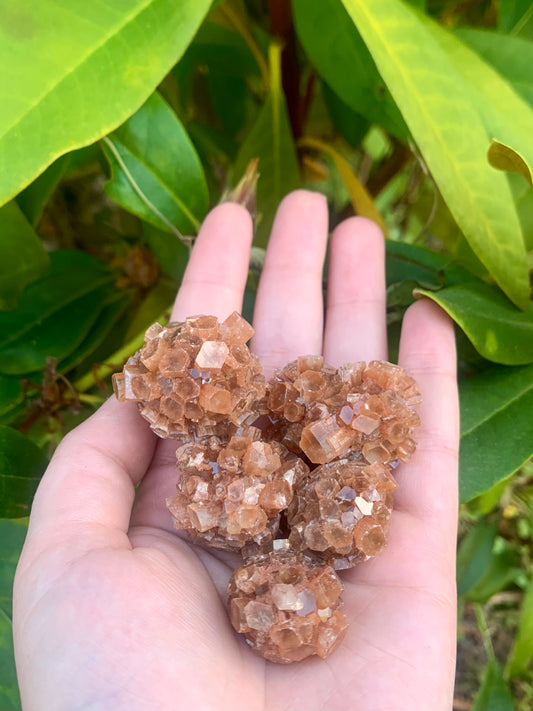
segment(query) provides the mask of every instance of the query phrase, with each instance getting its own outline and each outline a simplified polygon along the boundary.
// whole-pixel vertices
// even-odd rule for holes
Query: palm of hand
[[[230,627],[225,604],[227,583],[237,557],[192,546],[175,534],[163,500],[174,491],[175,476],[173,443],[155,442],[133,406],[119,405],[113,399],[62,443],[36,497],[27,543],[17,572],[14,617],[17,663],[24,709],[94,709],[437,709],[449,707],[453,683],[455,641],[454,550],[455,543],[457,428],[453,332],[446,318],[432,304],[420,303],[406,316],[399,359],[418,378],[425,397],[419,448],[411,463],[403,468],[386,551],[379,557],[343,574],[345,609],[350,625],[342,645],[328,660],[312,659],[288,666],[273,665],[255,656]],[[338,228],[332,240],[326,332],[322,348],[320,273],[326,234],[324,203],[315,195],[296,193],[285,200],[278,214],[256,306],[254,347],[268,370],[283,364],[300,353],[322,351],[329,362],[385,357],[382,242],[369,222],[354,220]],[[173,313],[176,318],[196,312],[226,313],[239,307],[246,271],[250,226],[243,210],[227,204],[214,211],[205,222]],[[284,269],[293,269],[294,300],[288,303],[278,290]],[[308,251],[307,265],[292,264],[305,239]],[[440,403],[440,413],[432,412],[427,398]],[[348,266],[354,275],[348,284],[341,276]],[[363,331],[365,344],[349,333]],[[134,484],[142,479],[134,504]]]

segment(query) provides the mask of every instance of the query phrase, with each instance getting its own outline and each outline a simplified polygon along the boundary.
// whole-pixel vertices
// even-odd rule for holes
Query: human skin
[[[175,444],[155,438],[133,404],[119,404],[112,396],[96,413],[62,440],[35,496],[27,537],[16,573],[13,614],[16,663],[24,711],[240,711],[417,711],[452,709],[456,637],[455,553],[457,521],[458,410],[454,334],[451,321],[435,304],[423,299],[407,309],[402,328],[399,362],[418,382],[424,399],[418,410],[423,424],[414,432],[419,446],[411,461],[395,470],[399,484],[386,549],[380,556],[341,573],[349,629],[340,647],[326,660],[315,657],[290,665],[277,665],[256,657],[228,622],[226,588],[238,557],[190,544],[174,530],[164,500],[176,491]],[[322,299],[322,270],[328,231],[327,201],[317,193],[296,191],[285,198],[278,209],[257,296],[252,345],[268,375],[300,354],[322,354],[334,367],[355,360],[387,359],[385,308],[384,240],[375,224],[362,218],[349,218],[332,233],[325,324]],[[211,210],[200,231],[172,314],[174,321],[201,312],[223,317],[241,308],[252,236],[252,219],[242,207],[228,202]]]

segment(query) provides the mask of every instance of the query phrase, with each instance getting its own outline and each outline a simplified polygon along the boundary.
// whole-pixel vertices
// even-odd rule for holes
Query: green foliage
[[[170,0],[137,0],[119,5],[108,0],[94,5],[83,0],[74,0],[66,7],[52,2],[34,3],[24,0],[15,4],[3,0],[0,4],[0,61],[4,74],[0,95],[0,150],[1,164],[10,168],[2,171],[0,183],[0,204],[11,198],[37,176],[56,158],[68,151],[93,142],[122,123],[150,94],[164,75],[180,57],[209,7],[211,0],[183,0],[178,4]]]
[[[352,212],[373,216],[386,232],[387,310],[391,358],[397,354],[400,321],[408,305],[422,296],[438,303],[456,323],[461,405],[460,495],[472,527],[460,541],[458,587],[465,605],[487,605],[503,591],[524,594],[515,647],[506,659],[490,655],[473,708],[510,708],[507,682],[526,673],[533,654],[531,584],[522,571],[529,565],[533,515],[531,502],[517,504],[523,533],[509,532],[509,508],[500,503],[523,477],[523,466],[533,454],[533,314],[529,282],[533,259],[533,79],[533,12],[527,0],[476,3],[412,0],[292,0],[292,27],[278,27],[266,0],[145,0],[59,3],[0,0],[0,106],[0,492],[0,517],[26,516],[48,455],[69,429],[84,418],[107,396],[105,380],[137,348],[149,323],[166,318],[187,264],[189,248],[208,209],[231,193],[252,209],[256,219],[255,246],[265,248],[278,202],[292,188],[306,187],[326,193],[333,225]],[[9,611],[0,608],[0,708],[19,707],[9,653]],[[245,314],[252,314],[261,260],[253,259],[245,297]],[[2,541],[22,531],[18,523],[0,522]],[[0,578],[0,596],[10,594]]]

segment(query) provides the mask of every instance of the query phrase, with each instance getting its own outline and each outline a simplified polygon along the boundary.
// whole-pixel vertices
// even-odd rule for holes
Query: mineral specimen
[[[230,615],[231,622],[236,631],[244,634],[247,642],[256,653],[273,662],[286,663],[302,660],[312,655],[327,657],[340,643],[347,627],[346,618],[342,610],[341,596],[343,585],[335,572],[330,566],[310,557],[289,551],[287,540],[277,540],[274,552],[251,558],[246,564],[235,571],[229,585]]]
[[[305,463],[277,442],[265,443],[260,439],[261,431],[254,427],[239,427],[226,445],[216,436],[185,444],[176,450],[177,464],[180,474],[177,485],[178,495],[167,499],[167,507],[174,518],[176,528],[186,530],[194,540],[219,548],[233,550],[242,548],[244,543],[256,543],[259,547],[271,544],[279,529],[280,512],[287,509],[293,498],[294,490],[310,472]]]
[[[337,370],[325,364],[320,356],[306,356],[299,358],[275,373],[267,385],[267,406],[271,413],[271,422],[265,433],[267,438],[277,438],[289,449],[298,454],[304,453],[313,464],[325,464],[344,456],[351,451],[361,452],[367,462],[395,465],[400,461],[408,461],[415,448],[415,443],[411,436],[412,430],[420,424],[414,406],[420,402],[420,395],[414,379],[407,375],[401,367],[382,361],[348,364]]]
[[[315,655],[326,657],[339,643],[347,626],[340,599],[343,588],[335,570],[346,569],[380,553],[385,546],[396,482],[391,472],[401,462],[406,462],[416,449],[411,431],[420,424],[415,406],[421,401],[417,385],[400,367],[383,361],[351,363],[337,369],[325,364],[321,356],[302,356],[275,373],[266,386],[261,365],[246,345],[254,330],[236,311],[221,323],[213,316],[191,316],[182,323],[154,324],[146,333],[145,344],[126,364],[122,373],[112,376],[118,401],[135,401],[156,435],[175,440],[178,473],[177,494],[166,501],[177,528],[185,530],[194,542],[241,553],[246,563],[235,571],[229,587],[231,622],[255,651],[273,662],[287,663]]]
[[[313,551],[339,569],[351,567],[358,562],[380,554],[386,543],[386,534],[392,509],[392,495],[397,485],[388,466],[377,462],[370,464],[353,456],[317,467],[296,489],[296,493],[288,509],[289,539],[292,548],[297,551]]]
[[[200,437],[226,435],[228,424],[240,425],[253,422],[258,416],[258,405],[265,392],[264,376],[258,358],[248,350],[246,343],[253,334],[253,328],[235,311],[221,324],[216,317],[206,315],[190,317],[181,323],[170,323],[164,328],[156,323],[147,330],[144,347],[128,360],[122,373],[113,375],[114,390],[118,401],[136,401],[143,416],[149,421],[151,429],[160,437],[187,440],[192,436]]]

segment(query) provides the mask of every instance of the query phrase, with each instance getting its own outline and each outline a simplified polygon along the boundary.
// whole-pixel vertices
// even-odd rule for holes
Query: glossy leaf
[[[519,469],[533,454],[533,419],[531,415],[533,408],[533,366],[511,368],[499,366],[460,382],[461,437],[460,456],[460,501],[467,501],[489,489],[495,484]]]
[[[499,664],[492,658],[488,663],[483,674],[481,686],[470,707],[471,711],[514,711],[514,702],[512,694],[503,676],[502,670]]]
[[[307,147],[324,153],[330,157],[341,177],[350,197],[350,200],[356,214],[370,219],[377,223],[386,237],[388,232],[385,222],[375,205],[371,195],[354,172],[347,160],[336,150],[328,144],[315,138],[309,137],[305,137],[298,143],[303,147]]]
[[[459,596],[464,596],[483,578],[491,562],[492,552],[497,530],[497,524],[487,525],[482,519],[470,529],[462,540],[457,553],[457,592]]]
[[[15,202],[11,202],[0,208],[0,310],[13,308],[16,304],[17,300],[28,284],[45,272],[49,264],[49,257],[40,240]]]
[[[377,123],[398,137],[405,139],[409,135],[404,121],[377,69],[373,59],[360,35],[354,28],[349,16],[338,0],[293,0],[294,21],[298,36],[307,54],[321,76],[340,98],[356,112],[364,116],[371,122]]]
[[[487,62],[493,66],[529,104],[533,106],[533,75],[531,71],[533,60],[533,42],[516,36],[505,35],[492,31],[474,28],[459,28],[456,32],[457,36],[474,50]],[[525,0],[529,4],[531,0]]]
[[[478,111],[472,101],[471,89],[428,28],[429,21],[398,0],[377,0],[370,4],[361,0],[342,0],[370,50],[380,72],[396,101],[451,212],[474,251],[509,297],[523,309],[528,305],[529,289],[524,245],[519,222],[506,178],[491,168],[485,159],[489,138]]]
[[[528,668],[530,661],[533,656],[533,586],[530,581],[529,586],[524,596],[515,641],[508,660],[506,671],[509,676],[513,677],[522,675]]]
[[[194,148],[183,126],[171,108],[159,94],[155,93],[146,102],[127,122],[104,140],[103,147],[111,166],[112,178],[106,185],[106,192],[123,207],[163,230],[188,235],[196,233],[208,207],[207,189],[201,164]]]
[[[440,305],[464,331],[478,352],[488,360],[507,365],[519,365],[533,362],[533,303],[530,303],[526,311],[520,311],[495,287],[479,281],[472,281],[436,291],[417,290],[414,295],[428,297]]]
[[[183,53],[211,5],[211,0],[133,0],[126,1],[101,0],[97,3],[74,0],[65,3],[0,0],[0,64],[3,74],[0,89],[0,164],[10,167],[0,175],[0,204],[4,203],[28,184],[60,155],[93,142],[116,128],[143,103]]]
[[[0,518],[20,518],[28,515],[33,497],[41,476],[46,467],[47,461],[41,449],[27,436],[11,428],[0,425]]]
[[[50,254],[50,268],[43,277],[29,286],[20,298],[16,309],[0,314],[0,350],[3,350],[16,340],[40,325],[44,319],[50,317],[59,310],[77,299],[102,286],[113,284],[114,277],[106,265],[90,256],[77,250],[59,250]]]
[[[504,171],[513,172],[522,175],[532,188],[533,186],[533,174],[531,168],[522,156],[516,151],[510,147],[494,139],[489,147],[488,156],[489,163],[495,168]]]
[[[280,63],[281,47],[274,45],[270,49],[271,84],[269,93],[250,132],[244,142],[238,155],[233,172],[235,184],[241,178],[252,159],[259,159],[258,171],[260,176],[257,186],[257,212],[261,215],[255,238],[257,246],[266,246],[276,208],[283,197],[299,185],[299,169],[284,95],[281,86]]]

